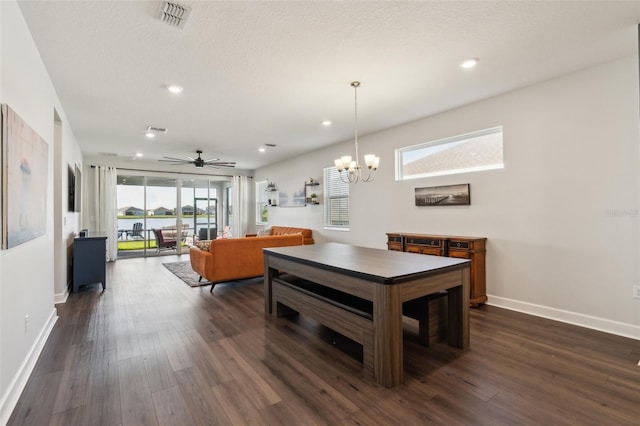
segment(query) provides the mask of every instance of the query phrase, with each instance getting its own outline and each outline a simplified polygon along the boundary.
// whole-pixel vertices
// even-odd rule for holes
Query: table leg
[[[468,347],[470,342],[469,323],[469,297],[470,269],[467,267],[461,271],[461,275],[462,285],[448,289],[448,316],[447,339],[449,345],[464,349]]]
[[[269,267],[268,255],[264,255],[264,272],[265,270],[264,279],[264,296],[265,310],[265,314],[270,314],[273,312],[272,299],[272,282],[274,275],[277,271]]]
[[[403,377],[403,348],[402,325],[402,304],[400,300],[398,286],[392,285],[375,284],[373,307],[374,335],[374,375],[377,382],[388,388],[394,387],[402,383]]]

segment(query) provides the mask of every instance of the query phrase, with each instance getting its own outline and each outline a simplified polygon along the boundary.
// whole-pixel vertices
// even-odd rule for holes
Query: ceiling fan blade
[[[207,166],[215,168],[218,167],[235,167],[235,162],[219,162],[215,163],[210,163],[206,164]]]
[[[188,160],[172,157],[164,157],[163,156],[164,160],[158,160],[161,161],[175,161],[188,162]]]
[[[204,160],[206,164],[207,163],[214,162],[219,160],[219,158],[212,158],[210,159]]]
[[[196,161],[196,159],[188,156],[186,156],[187,159],[192,162],[195,161]]]

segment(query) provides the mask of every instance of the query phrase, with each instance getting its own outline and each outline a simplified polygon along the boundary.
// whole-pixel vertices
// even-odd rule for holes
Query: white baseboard
[[[8,421],[31,374],[53,327],[58,318],[56,309],[54,308],[46,322],[17,372],[15,374],[5,393],[0,400],[0,425],[5,425]]]
[[[67,287],[65,291],[62,293],[58,293],[54,294],[54,304],[65,303],[69,295],[69,288]]]
[[[634,339],[640,340],[640,326],[610,320],[578,313],[549,307],[515,300],[496,296],[488,295],[488,300],[487,304],[532,315],[546,318],[566,323]]]

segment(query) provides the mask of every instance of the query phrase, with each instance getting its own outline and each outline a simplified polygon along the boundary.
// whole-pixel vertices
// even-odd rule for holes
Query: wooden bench
[[[373,372],[374,350],[373,306],[372,302],[289,274],[282,274],[272,281],[272,304],[278,317],[294,313],[299,313],[309,317],[363,346],[363,362],[365,369],[369,372]],[[438,307],[446,305],[446,291],[408,301],[403,303],[403,315],[418,320],[420,342],[427,346],[444,336],[445,330],[442,325],[447,313]]]

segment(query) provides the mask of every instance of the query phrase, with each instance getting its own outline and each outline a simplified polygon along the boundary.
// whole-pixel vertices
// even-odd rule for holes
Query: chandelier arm
[[[360,179],[364,182],[370,182],[374,180],[375,178],[375,170],[370,169],[369,168],[368,173],[366,178],[362,178]]]

